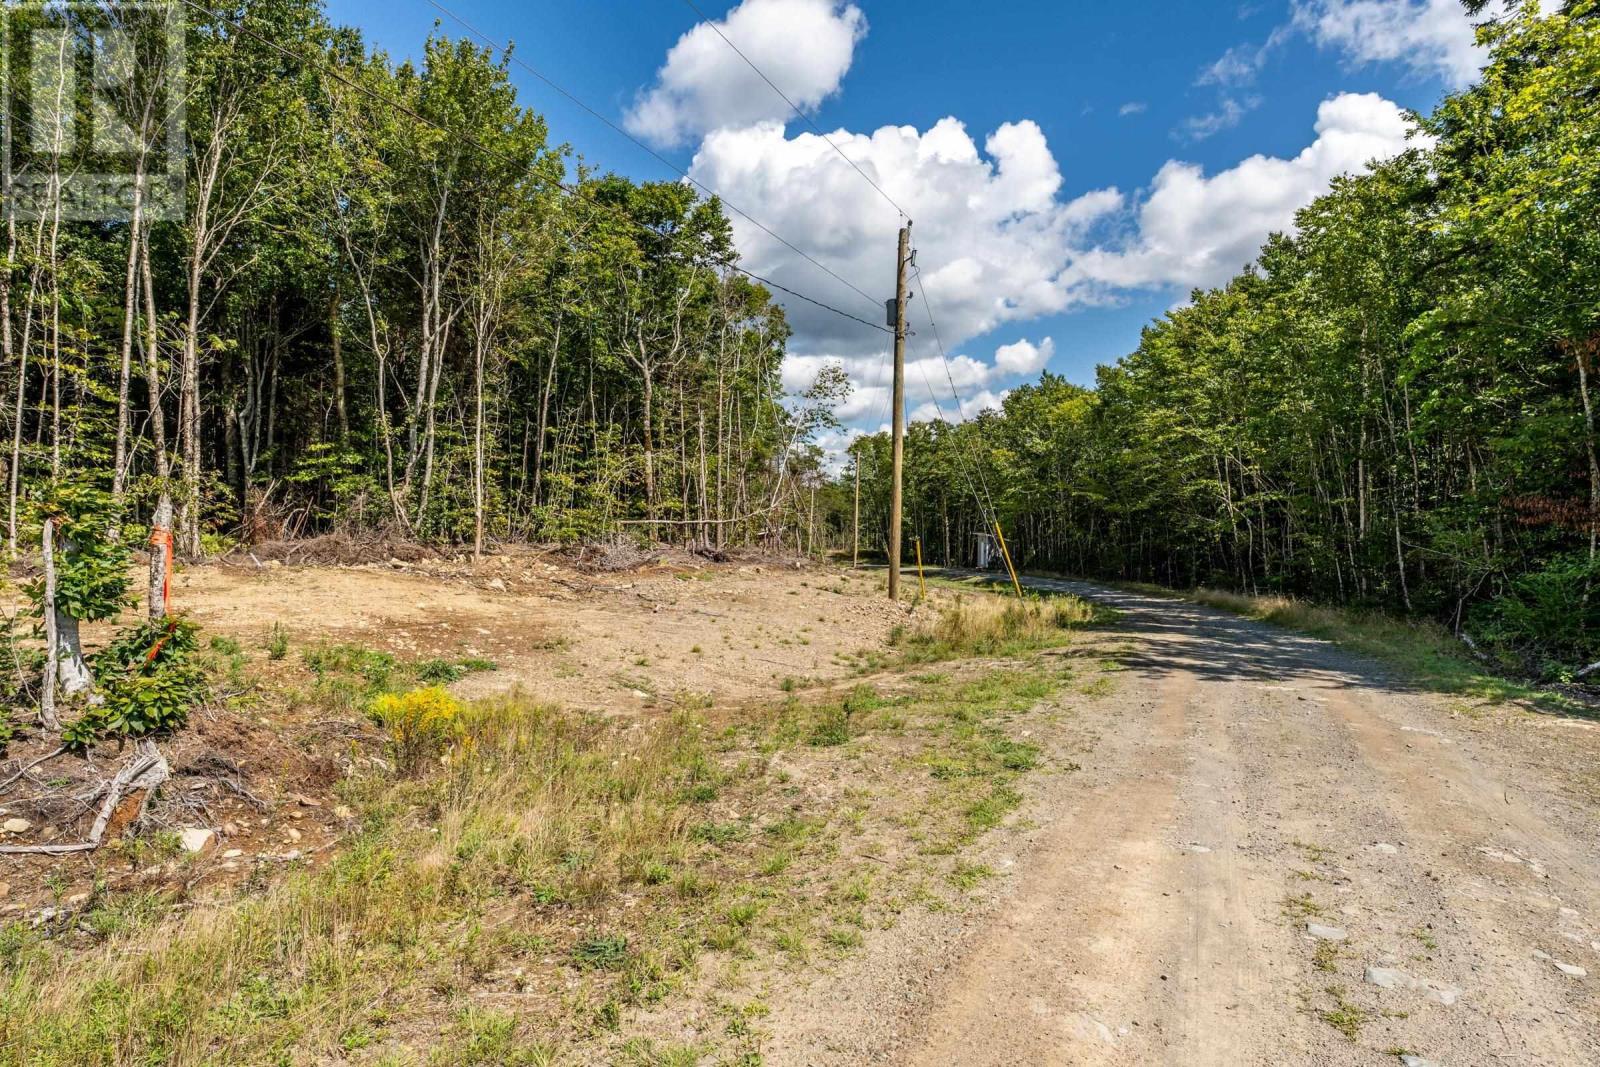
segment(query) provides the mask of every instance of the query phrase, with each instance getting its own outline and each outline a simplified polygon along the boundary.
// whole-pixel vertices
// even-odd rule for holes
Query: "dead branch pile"
[[[405,538],[392,528],[341,531],[303,539],[270,540],[235,549],[224,557],[224,562],[242,565],[261,564],[274,560],[284,564],[321,565],[353,565],[387,562],[392,559],[413,563],[440,558],[439,551]]]

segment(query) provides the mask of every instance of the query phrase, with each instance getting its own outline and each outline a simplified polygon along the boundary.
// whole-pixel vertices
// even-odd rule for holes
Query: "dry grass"
[[[421,783],[367,782],[367,825],[346,850],[319,871],[293,874],[257,898],[163,922],[158,911],[118,932],[88,953],[63,953],[48,941],[14,929],[0,948],[8,976],[0,1000],[0,1064],[43,1064],[254,1062],[275,1059],[288,1049],[325,1056],[400,1018],[419,995],[472,977],[474,952],[490,934],[481,925],[500,899],[520,894],[548,904],[591,904],[645,878],[654,863],[669,862],[688,840],[680,791],[706,768],[699,732],[680,720],[619,732],[514,699],[477,705],[447,768]],[[641,970],[665,970],[660,960],[640,961]]]
[[[854,949],[859,929],[892,919],[897,879],[951,887],[960,848],[1003,821],[1022,799],[1015,780],[1042,761],[1039,749],[1009,734],[1014,721],[1068,680],[1057,666],[992,666],[962,675],[897,676],[888,694],[864,685],[832,701],[767,708],[687,711],[647,721],[580,715],[510,696],[467,706],[445,759],[413,779],[373,773],[345,781],[342,798],[361,814],[361,829],[317,867],[264,863],[246,893],[209,900],[101,898],[50,926],[0,928],[0,1066],[297,1062],[547,1063],[576,1051],[633,1056],[628,1020],[707,981],[706,966],[737,968],[763,954],[793,961]],[[926,658],[999,653],[1060,643],[1089,613],[1070,601],[1017,605],[975,597],[906,642]],[[729,1053],[755,1054],[755,1038],[738,1037]]]
[[[1022,600],[994,594],[979,593],[961,596],[932,622],[907,632],[898,632],[890,639],[901,648],[906,663],[924,663],[963,657],[986,656],[1011,656],[1068,643],[1074,630],[1097,620],[1097,609],[1087,601],[1069,596]]]
[[[1189,600],[1328,640],[1396,667],[1416,683],[1434,691],[1474,696],[1494,701],[1522,699],[1572,710],[1570,703],[1555,695],[1495,674],[1474,659],[1448,629],[1429,620],[1407,619],[1378,612],[1330,607],[1278,595],[1253,596],[1202,587],[1184,594]]]

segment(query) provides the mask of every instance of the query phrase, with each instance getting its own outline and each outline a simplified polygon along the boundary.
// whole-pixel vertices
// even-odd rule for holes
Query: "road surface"
[[[767,1062],[774,1064],[1273,1064],[1600,1065],[1600,741],[1593,722],[1476,705],[1410,689],[1403,680],[1325,643],[1191,604],[1043,578],[1027,584],[1104,599],[1123,612],[1124,629],[1110,638],[1127,667],[1110,697],[1066,696],[1060,746],[1075,746],[1079,771],[1037,775],[1021,827],[992,836],[985,859],[1005,874],[973,908],[916,915],[875,936],[864,952],[774,1006]]]

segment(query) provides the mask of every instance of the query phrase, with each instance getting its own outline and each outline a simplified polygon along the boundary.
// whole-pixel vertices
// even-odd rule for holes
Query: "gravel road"
[[[1186,603],[1036,578],[1029,583],[1106,600],[1122,611],[1125,628],[1112,637],[1128,667],[1111,697],[1063,700],[1062,736],[1051,740],[1082,769],[1037,775],[1020,825],[991,836],[980,858],[1002,873],[970,908],[915,914],[873,937],[865,950],[799,989],[774,995],[768,1064],[1394,1064],[1600,1064],[1600,852],[1595,805],[1600,746],[1594,723],[1511,710],[1488,726],[1459,700],[1415,691],[1383,670],[1326,643]]]

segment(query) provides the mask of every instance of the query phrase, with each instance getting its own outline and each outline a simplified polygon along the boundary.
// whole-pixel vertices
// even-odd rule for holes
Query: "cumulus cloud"
[[[1054,355],[1054,343],[1052,338],[1046,337],[1037,346],[1025,339],[997,348],[995,356],[995,367],[1002,373],[1017,375],[1033,375],[1043,369]]]
[[[915,417],[968,417],[1003,400],[1007,386],[1037,374],[1056,354],[1053,338],[1019,340],[975,355],[965,346],[999,327],[1121,298],[1130,291],[1220,284],[1251,260],[1269,232],[1291,228],[1294,212],[1325,190],[1331,178],[1406,148],[1408,125],[1399,107],[1373,94],[1336,96],[1319,106],[1313,140],[1293,158],[1254,156],[1216,173],[1174,158],[1136,193],[1106,187],[1068,196],[1057,156],[1037,123],[1019,119],[977,136],[953,116],[924,129],[892,125],[865,132],[791,133],[785,106],[704,23],[682,36],[626,118],[630,128],[663,143],[698,140],[690,174],[867,293],[856,293],[736,213],[731,219],[744,264],[753,271],[873,322],[882,322],[882,300],[892,294],[898,213],[854,170],[857,165],[916,220],[913,239],[919,258],[913,277],[906,392]],[[800,105],[810,108],[837,91],[866,25],[859,8],[841,0],[744,0],[718,25]],[[850,374],[855,390],[837,413],[854,426],[876,426],[887,417],[890,385],[886,335],[802,301],[784,299],[795,332],[783,373],[788,389],[805,389],[825,365],[836,362]],[[1341,40],[1339,26],[1368,23],[1322,19],[1354,7],[1417,7],[1423,0],[1297,0],[1297,21],[1317,15],[1318,39]],[[1243,84],[1281,36],[1275,33],[1265,47],[1237,53],[1201,81],[1222,86]],[[1191,137],[1239,120],[1253,98],[1225,91],[1216,118],[1192,120]],[[952,356],[947,368],[936,347],[932,318]],[[1131,101],[1120,113],[1137,115],[1145,105]],[[951,384],[963,399],[957,414]]]
[[[945,117],[924,132],[908,126],[887,126],[868,134],[837,131],[830,138],[917,220],[912,239],[919,252],[920,274],[913,282],[912,323],[926,324],[930,306],[947,343],[956,344],[1002,324],[1061,311],[1094,295],[1068,292],[1057,283],[1069,249],[1086,241],[1089,231],[1124,205],[1117,189],[1097,190],[1069,200],[1059,197],[1063,176],[1041,129],[1030,121],[1003,124],[979,145],[959,120]],[[703,141],[690,173],[880,300],[892,295],[897,215],[821,137],[805,133],[789,136],[777,122],[714,132]],[[882,309],[839,285],[771,237],[735,216],[735,235],[748,267],[785,285],[832,300],[853,313],[881,321]],[[801,350],[861,355],[877,353],[886,339],[812,306],[789,303]],[[917,349],[931,352],[932,331],[918,325]]]
[[[1295,0],[1293,24],[1321,46],[1340,49],[1356,62],[1402,62],[1419,74],[1435,75],[1457,88],[1475,81],[1485,58],[1475,41],[1474,25],[1458,0]]]
[[[1255,155],[1214,173],[1177,159],[1162,166],[1148,187],[1130,196],[1112,187],[1063,198],[1061,170],[1041,130],[1031,122],[1008,123],[978,144],[960,122],[948,117],[922,133],[911,127],[884,127],[868,135],[837,131],[832,137],[917,218],[912,238],[920,257],[912,282],[907,389],[912,408],[931,414],[935,396],[948,416],[955,407],[929,322],[930,309],[953,356],[949,371],[970,415],[975,401],[994,402],[1005,385],[1037,373],[1055,354],[1053,339],[1018,341],[976,358],[963,346],[999,326],[1116,299],[1129,291],[1219,285],[1251,261],[1269,232],[1292,229],[1294,212],[1326,190],[1331,179],[1407,148],[1408,123],[1400,107],[1374,94],[1342,94],[1319,105],[1312,142],[1292,158]],[[770,123],[708,135],[693,163],[694,174],[874,296],[892,294],[896,215],[821,139]],[[888,407],[887,337],[799,301],[786,301],[796,333],[783,375],[789,389],[805,389],[827,362],[843,365],[856,390],[838,414],[848,422],[876,424]],[[883,311],[841,286],[763,232],[735,217],[736,238],[749,268],[795,289],[823,297],[874,322]]]
[[[1400,107],[1375,94],[1346,94],[1334,97],[1319,105],[1313,142],[1291,159],[1255,155],[1228,169],[1209,175],[1196,164],[1171,160],[1162,167],[1136,209],[1135,233],[1121,247],[1103,247],[1077,255],[1064,279],[1069,284],[1086,280],[1119,289],[1175,285],[1187,287],[1219,285],[1251,261],[1268,233],[1291,229],[1294,213],[1324,191],[1336,175],[1363,170],[1369,161],[1390,157],[1407,148],[1408,121]]]
[[[650,87],[640,92],[623,121],[629,131],[662,145],[680,145],[712,130],[790,118],[792,111],[728,45],[731,41],[799,107],[810,110],[837,91],[852,63],[855,46],[868,30],[865,16],[856,5],[835,0],[744,0],[719,23],[699,23],[676,41]]]

